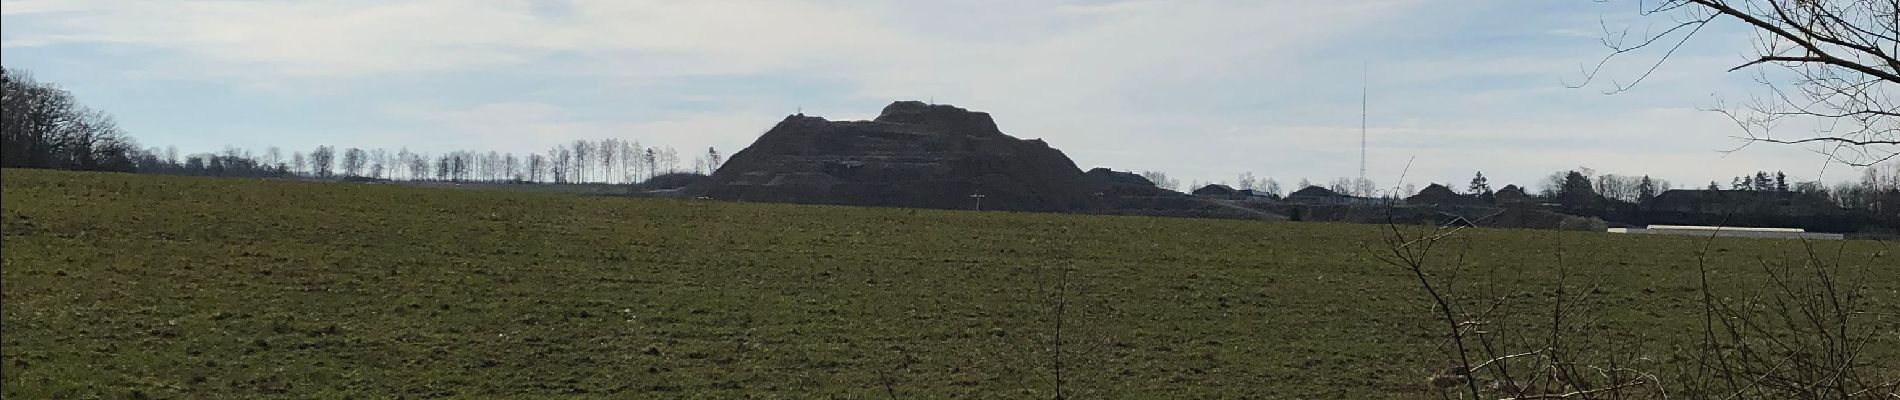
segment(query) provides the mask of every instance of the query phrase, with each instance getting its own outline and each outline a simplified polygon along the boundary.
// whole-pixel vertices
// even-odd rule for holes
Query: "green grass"
[[[1371,257],[1380,226],[753,204],[365,185],[8,170],[0,174],[4,335],[0,364],[5,398],[250,398],[527,397],[886,398],[886,383],[902,398],[1051,398],[1054,282],[1069,268],[1064,324],[1065,390],[1077,398],[1432,398],[1424,377],[1445,365],[1424,295],[1408,275]],[[1486,284],[1529,307],[1551,288],[1560,243],[1572,283],[1595,285],[1596,342],[1630,344],[1656,368],[1672,368],[1674,349],[1695,344],[1699,327],[1694,260],[1703,239],[1521,230],[1472,230],[1460,242],[1472,271],[1457,281]],[[1797,260],[1803,253],[1796,241],[1727,239],[1710,243],[1714,272],[1726,291],[1760,279],[1758,261]],[[1873,268],[1862,282],[1879,308],[1900,300],[1900,276],[1891,242],[1828,242],[1826,256]],[[1887,333],[1870,350],[1875,360],[1900,360],[1900,339]]]

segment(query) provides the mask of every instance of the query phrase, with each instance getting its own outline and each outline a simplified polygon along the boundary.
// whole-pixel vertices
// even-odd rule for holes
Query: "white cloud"
[[[1228,7],[1207,3],[1135,2],[1087,5],[991,3],[978,7],[949,7],[927,16],[894,7],[827,2],[697,2],[578,0],[559,15],[536,16],[534,2],[517,0],[471,3],[458,0],[293,2],[51,2],[7,1],[7,9],[33,10],[44,29],[14,33],[10,39],[26,47],[75,42],[140,45],[186,52],[217,63],[267,67],[286,74],[343,75],[483,68],[523,64],[550,52],[572,52],[596,58],[630,76],[666,76],[812,69],[852,75],[869,73],[871,92],[908,90],[916,79],[955,71],[1077,80],[1126,79],[1124,72],[1150,72],[1149,79],[1224,73],[1247,65],[1200,61],[1269,52],[1403,10],[1392,1],[1329,5],[1287,1]],[[967,21],[1001,32],[945,34],[916,28],[944,23],[940,20]],[[1061,31],[1047,32],[1051,20],[1076,21]]]
[[[0,2],[0,15],[22,15],[48,13],[81,10],[97,8],[99,4],[80,1],[34,0],[7,0]]]

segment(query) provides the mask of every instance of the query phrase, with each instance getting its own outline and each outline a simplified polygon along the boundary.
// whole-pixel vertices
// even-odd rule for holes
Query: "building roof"
[[[1210,184],[1203,187],[1195,189],[1191,194],[1200,195],[1232,195],[1237,193],[1235,189],[1226,185],[1218,184]]]
[[[1477,202],[1475,198],[1457,193],[1448,187],[1437,183],[1432,183],[1418,193],[1405,199],[1408,204],[1464,204]]]
[[[1310,186],[1291,193],[1286,197],[1315,197],[1336,198],[1353,197],[1348,195],[1343,194],[1318,186]]]

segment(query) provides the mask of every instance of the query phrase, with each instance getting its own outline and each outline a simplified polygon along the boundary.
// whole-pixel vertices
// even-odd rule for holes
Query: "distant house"
[[[1194,190],[1192,193],[1195,197],[1245,201],[1252,202],[1266,202],[1275,200],[1275,197],[1269,194],[1249,189],[1241,190],[1237,190],[1225,185],[1219,184],[1210,184]]]
[[[1244,189],[1236,191],[1236,197],[1240,200],[1255,202],[1265,202],[1279,200],[1278,196],[1274,194],[1250,189]]]
[[[1194,190],[1191,193],[1196,196],[1231,197],[1238,195],[1238,191],[1226,185],[1218,184],[1210,184]]]
[[[1412,205],[1430,205],[1445,206],[1474,205],[1482,203],[1477,198],[1457,193],[1448,187],[1434,183],[1429,185],[1418,193],[1406,198],[1405,203]]]
[[[1358,204],[1376,201],[1376,199],[1365,199],[1343,194],[1318,186],[1309,186],[1293,192],[1286,196],[1285,201],[1290,203],[1311,204]]]
[[[1519,203],[1531,202],[1536,201],[1520,187],[1515,185],[1508,185],[1503,188],[1495,192],[1493,196],[1496,202],[1500,204]]]

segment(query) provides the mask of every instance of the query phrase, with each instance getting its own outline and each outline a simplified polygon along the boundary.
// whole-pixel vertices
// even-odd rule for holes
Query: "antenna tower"
[[[1367,135],[1367,116],[1368,90],[1367,77],[1369,68],[1362,66],[1362,99],[1361,132],[1361,146],[1360,163],[1358,181],[1354,183],[1354,190],[1359,192],[1362,188],[1366,181],[1366,157]],[[1369,195],[1369,193],[1358,193],[1362,196]]]

